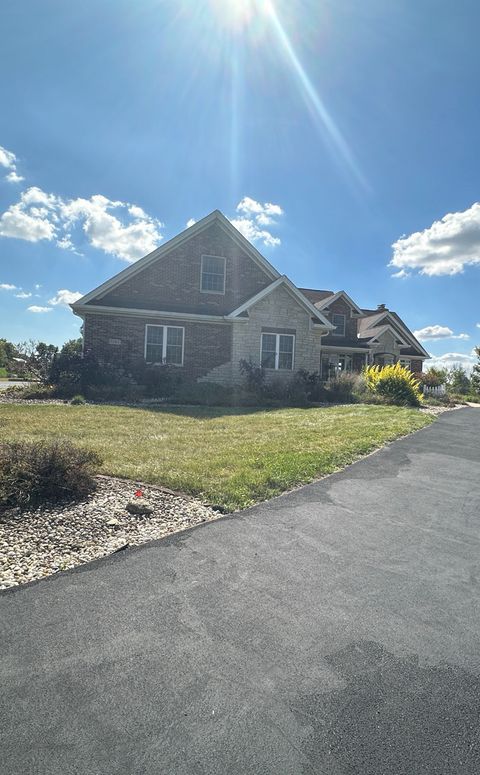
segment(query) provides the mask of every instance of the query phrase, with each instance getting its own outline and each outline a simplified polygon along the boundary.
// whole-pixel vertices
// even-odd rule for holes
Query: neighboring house
[[[365,363],[386,363],[401,360],[418,372],[428,355],[397,315],[382,307],[374,311],[360,309],[346,293],[298,289],[285,275],[281,275],[233,226],[219,211],[215,211],[145,257],[131,265],[72,305],[73,312],[83,318],[84,351],[104,362],[112,362],[132,369],[143,363],[176,365],[189,378],[229,385],[242,382],[238,364],[242,358],[262,365],[268,378],[292,375],[295,370],[320,371],[325,379],[341,370],[359,371]]]

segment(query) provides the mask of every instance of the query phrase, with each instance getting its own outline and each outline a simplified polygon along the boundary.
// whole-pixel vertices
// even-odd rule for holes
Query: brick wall
[[[273,281],[265,273],[218,224],[214,223],[199,234],[191,238],[148,267],[133,276],[92,304],[155,310],[199,313],[221,315],[232,311]],[[201,269],[201,258],[203,254],[226,257],[226,273],[225,294],[205,293],[200,291]]]
[[[416,360],[412,359],[411,362],[410,368],[412,372],[422,372],[423,370],[423,361],[421,360]]]
[[[232,345],[232,326],[228,324],[205,323],[193,321],[183,321],[152,317],[133,317],[121,315],[86,315],[84,327],[84,353],[90,352],[100,360],[114,363],[130,368],[144,360],[145,328],[146,324],[184,326],[184,367],[178,367],[182,374],[189,378],[197,379],[220,364],[231,361]]]
[[[341,314],[345,315],[345,335],[344,339],[349,341],[357,339],[357,318],[351,316],[351,310],[349,306],[342,297],[333,302],[327,311],[321,311],[330,322],[333,322],[332,318],[333,314]],[[328,344],[332,346],[343,339],[333,334],[335,332],[330,332],[328,339]]]

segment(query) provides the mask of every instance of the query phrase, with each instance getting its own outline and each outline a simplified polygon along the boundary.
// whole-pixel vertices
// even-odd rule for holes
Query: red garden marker
[[[135,492],[135,497],[143,497],[143,491],[139,489],[138,488]]]

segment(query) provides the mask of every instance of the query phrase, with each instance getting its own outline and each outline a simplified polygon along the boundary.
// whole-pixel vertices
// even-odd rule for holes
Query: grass
[[[0,379],[7,379],[8,375],[7,370],[5,367],[0,367]]]
[[[258,410],[203,407],[166,407],[158,409],[95,405],[6,405],[0,406],[0,433],[3,440],[48,439],[60,435],[97,451],[103,460],[102,472],[144,482],[154,483],[199,496],[210,503],[232,510],[245,507],[343,467],[388,441],[423,427],[433,419],[413,409],[386,406],[356,405],[325,408]]]

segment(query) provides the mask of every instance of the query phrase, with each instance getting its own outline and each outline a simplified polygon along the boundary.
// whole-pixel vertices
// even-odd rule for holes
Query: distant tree
[[[464,367],[458,364],[450,369],[448,374],[447,383],[450,392],[460,394],[468,394],[471,387],[470,380]]]
[[[475,353],[477,357],[477,363],[474,365],[471,378],[471,385],[474,392],[480,395],[480,346],[478,346],[473,349],[475,349]]]
[[[12,368],[13,360],[16,356],[16,350],[15,345],[4,338],[0,338],[0,367],[5,368]]]

